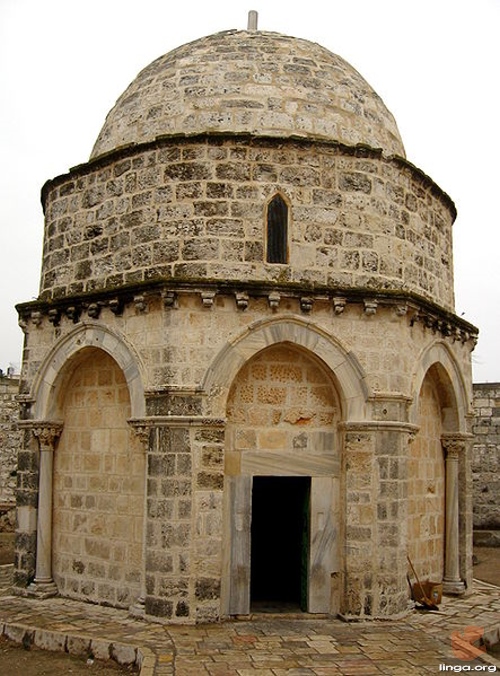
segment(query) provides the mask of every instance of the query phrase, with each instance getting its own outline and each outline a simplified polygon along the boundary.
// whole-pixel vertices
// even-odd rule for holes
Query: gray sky
[[[44,182],[87,160],[108,111],[136,74],[155,58],[188,41],[229,28],[245,29],[250,8],[259,11],[259,28],[313,40],[346,59],[366,78],[396,117],[409,160],[425,172],[455,201],[459,213],[454,229],[456,313],[480,328],[480,339],[472,357],[475,382],[500,381],[500,211],[498,207],[500,146],[499,120],[500,0],[349,0],[344,2],[268,0],[259,7],[258,0],[194,0],[174,3],[161,0],[0,0],[0,251],[0,369],[20,363],[22,340],[14,305],[37,297],[43,234],[43,217],[39,195]]]

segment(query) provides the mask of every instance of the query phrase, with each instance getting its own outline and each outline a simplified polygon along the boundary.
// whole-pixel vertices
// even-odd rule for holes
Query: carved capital
[[[465,453],[466,447],[466,440],[463,436],[451,435],[443,435],[441,441],[443,447],[446,453],[446,459],[454,460],[458,460],[459,457]]]
[[[147,452],[149,447],[149,442],[150,424],[143,420],[139,419],[132,419],[127,421],[130,426],[139,440],[142,446],[144,451]]]
[[[54,451],[58,440],[62,432],[63,427],[63,423],[58,421],[34,421],[32,427],[32,433],[38,442],[40,451]]]

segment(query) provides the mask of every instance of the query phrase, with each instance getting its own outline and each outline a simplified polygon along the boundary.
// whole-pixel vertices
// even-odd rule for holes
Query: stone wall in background
[[[14,529],[15,521],[15,513],[14,509],[15,501],[16,483],[17,451],[21,444],[21,432],[17,429],[18,411],[18,404],[15,398],[18,392],[19,382],[17,378],[0,377],[0,532],[10,531]]]
[[[474,385],[474,404],[475,416],[473,430],[474,435],[473,458],[473,520],[475,533],[474,538],[477,543],[492,544],[500,544],[500,383],[479,383]],[[482,535],[479,531],[499,531],[497,538],[490,533]]]

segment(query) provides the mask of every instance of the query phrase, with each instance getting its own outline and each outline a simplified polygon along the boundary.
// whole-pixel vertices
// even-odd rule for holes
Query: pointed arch
[[[207,404],[210,408],[209,414],[224,417],[229,387],[241,367],[253,356],[265,348],[280,343],[286,343],[301,347],[312,353],[326,365],[336,383],[341,402],[342,416],[345,421],[366,419],[366,404],[369,394],[364,372],[359,362],[353,353],[346,350],[328,334],[313,324],[295,316],[290,316],[285,319],[260,320],[247,327],[244,332],[226,344],[219,352],[207,370],[201,387],[207,395]]]
[[[436,342],[425,351],[419,360],[413,379],[413,386],[412,390],[415,394],[410,411],[410,422],[416,423],[418,419],[418,395],[427,375],[431,375],[438,389],[443,415],[443,432],[467,433],[467,416],[472,412],[472,393],[468,391],[462,373],[447,345],[443,342]]]
[[[86,324],[78,327],[63,337],[52,349],[43,362],[34,381],[31,394],[34,401],[33,412],[34,419],[50,419],[54,414],[57,403],[54,396],[62,379],[69,378],[71,371],[70,365],[78,356],[84,348],[99,348],[111,356],[122,370],[129,390],[131,403],[131,415],[135,418],[143,417],[145,413],[145,404],[143,380],[138,357],[130,346],[126,344],[123,338],[101,325],[97,324]]]

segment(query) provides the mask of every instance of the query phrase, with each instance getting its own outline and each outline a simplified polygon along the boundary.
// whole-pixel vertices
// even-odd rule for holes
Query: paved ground
[[[345,676],[431,674],[444,670],[443,665],[478,667],[487,673],[495,668],[500,672],[500,660],[480,652],[477,658],[468,648],[468,627],[477,626],[487,631],[498,630],[500,626],[500,587],[477,582],[472,594],[464,598],[443,600],[438,612],[412,612],[400,622],[376,622],[344,623],[340,620],[314,619],[309,616],[257,616],[249,620],[199,626],[170,626],[148,623],[130,617],[126,612],[59,599],[37,600],[8,596],[0,598],[0,628],[4,636],[19,642],[31,642],[44,648],[100,657],[112,657],[123,664],[135,661],[142,665],[141,676],[332,676],[340,673]]]

